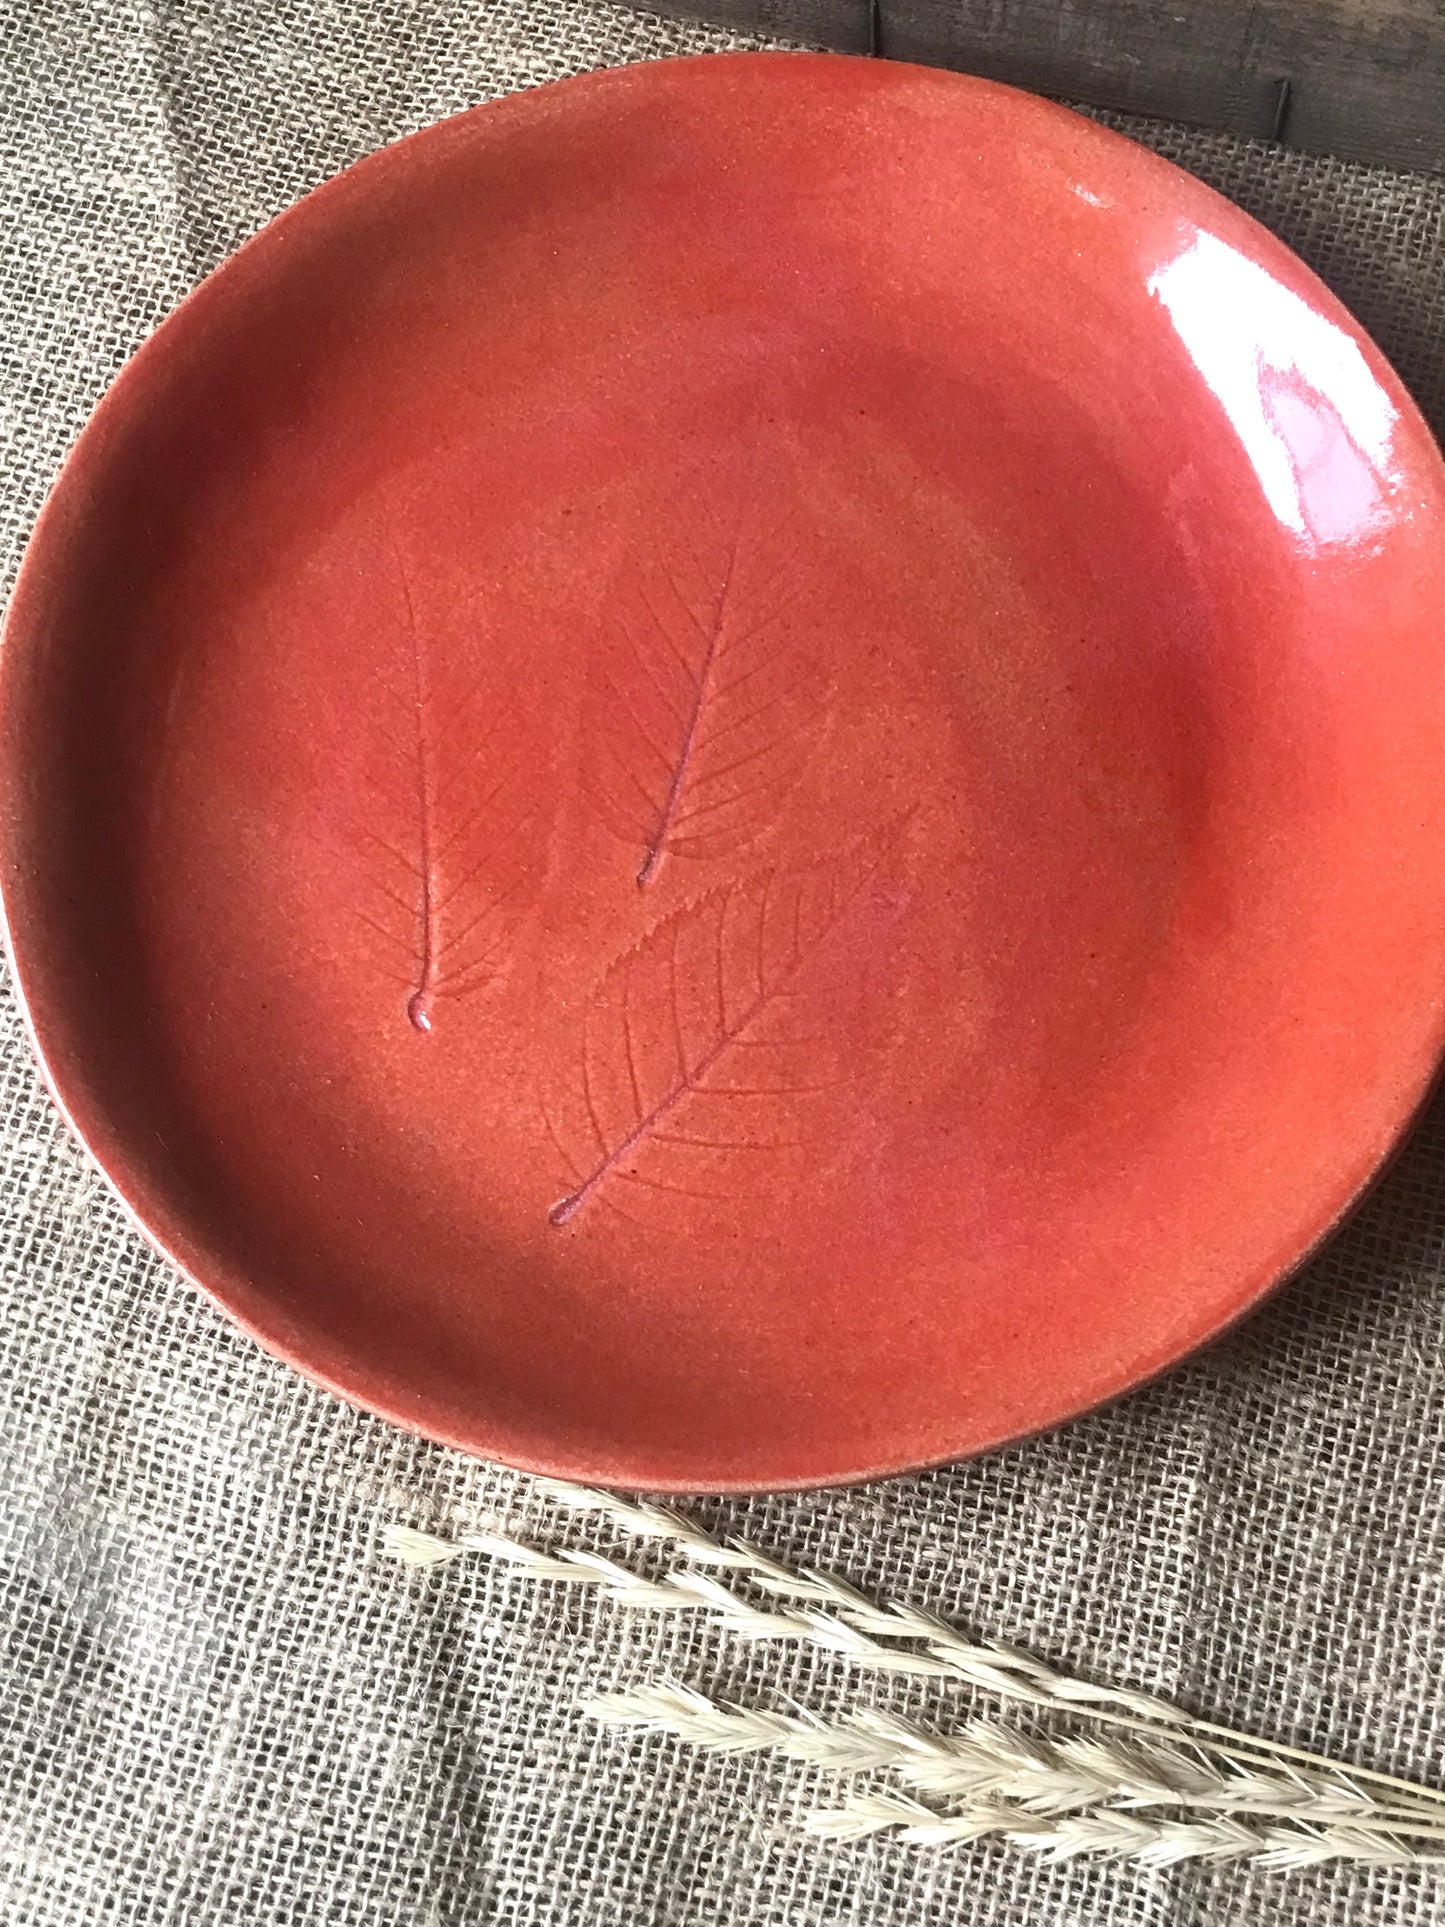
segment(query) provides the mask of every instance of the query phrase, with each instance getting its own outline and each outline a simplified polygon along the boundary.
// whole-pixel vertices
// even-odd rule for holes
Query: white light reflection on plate
[[[1309,548],[1362,541],[1383,520],[1391,481],[1393,435],[1398,414],[1354,339],[1300,297],[1215,236],[1200,231],[1178,255],[1150,277],[1148,288],[1163,303],[1182,342],[1237,433],[1277,520]]]

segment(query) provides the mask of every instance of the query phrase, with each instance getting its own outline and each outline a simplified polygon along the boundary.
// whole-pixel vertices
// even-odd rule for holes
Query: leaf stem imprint
[[[438,956],[437,929],[437,897],[433,842],[433,786],[427,738],[426,695],[421,645],[409,579],[398,552],[397,565],[406,608],[411,663],[414,710],[417,807],[419,847],[418,873],[420,889],[419,922],[420,959],[415,987],[406,1004],[407,1017],[415,1029],[426,1034],[432,1030],[432,1005],[436,987]]]

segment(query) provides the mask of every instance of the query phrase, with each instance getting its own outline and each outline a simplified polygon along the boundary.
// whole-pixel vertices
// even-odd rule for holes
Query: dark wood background
[[[1445,0],[652,0],[663,12],[771,33],[844,51],[957,68],[1063,98],[1185,121],[1379,165],[1445,173]]]

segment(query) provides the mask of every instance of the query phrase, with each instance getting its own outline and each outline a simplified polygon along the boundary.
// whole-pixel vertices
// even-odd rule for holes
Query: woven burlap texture
[[[851,1682],[843,1666],[779,1649],[744,1652],[702,1629],[639,1621],[476,1564],[408,1574],[378,1552],[379,1527],[393,1518],[440,1530],[486,1522],[545,1537],[560,1523],[524,1480],[417,1442],[309,1388],[256,1350],[148,1250],[74,1147],[41,1090],[9,1001],[0,1015],[3,1482],[0,1516],[0,1913],[7,1927],[471,1927],[471,1923],[755,1924],[1039,1923],[1039,1927],[1439,1920],[1445,1881],[1423,1874],[1045,1866],[989,1847],[935,1857],[882,1841],[841,1849],[800,1841],[790,1824],[817,1793],[801,1770],[693,1757],[665,1742],[600,1735],[574,1711],[585,1690],[672,1673],[754,1701],[835,1704]],[[1445,1771],[1439,1679],[1445,1654],[1445,1425],[1440,1330],[1445,1291],[1445,1112],[1437,1108],[1376,1195],[1304,1277],[1212,1352],[1107,1413],[981,1463],[857,1491],[699,1507],[785,1557],[820,1564],[1112,1679],[1147,1684],[1220,1716],[1416,1774]],[[257,226],[325,176],[383,142],[471,103],[591,65],[744,42],[607,7],[550,0],[156,0],[0,0],[0,446],[0,553],[9,583],[28,526],[67,446],[118,366],[189,286]],[[1167,128],[1131,129],[1233,195],[1300,249],[1374,331],[1438,426],[1445,420],[1445,186]],[[851,1690],[946,1715],[948,1695],[853,1684]]]

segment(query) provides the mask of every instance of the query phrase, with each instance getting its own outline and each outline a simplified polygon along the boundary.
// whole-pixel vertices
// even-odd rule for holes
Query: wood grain
[[[868,0],[664,0],[660,11],[769,33],[846,52],[877,51],[887,58],[955,68],[1086,104],[1168,118],[1376,165],[1434,172],[1445,171],[1445,7],[1437,0],[882,0],[876,12]]]

